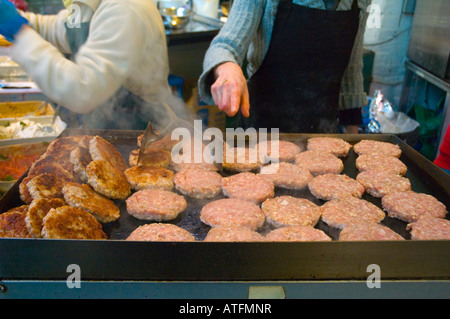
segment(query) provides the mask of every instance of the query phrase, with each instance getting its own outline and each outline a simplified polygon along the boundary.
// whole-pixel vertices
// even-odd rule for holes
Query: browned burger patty
[[[92,160],[86,168],[86,172],[88,179],[88,184],[97,192],[110,199],[126,199],[130,195],[131,191],[130,186],[123,171],[119,171],[116,167],[112,166],[108,161],[102,160]]]
[[[400,192],[388,194],[382,198],[382,206],[389,216],[395,218],[411,223],[416,221],[424,216],[430,216],[438,218],[445,218],[447,211],[446,206],[431,195],[410,191],[405,192]]]
[[[385,217],[385,214],[382,209],[371,203],[365,200],[351,196],[343,198],[330,200],[320,207],[321,211],[321,220],[332,227],[341,229],[346,226],[356,222],[364,221],[378,223],[382,221]]]
[[[407,225],[407,230],[409,230],[411,235],[411,239],[416,240],[450,240],[450,221],[446,219],[433,217],[429,216],[422,216],[415,222],[411,223]]]
[[[120,215],[120,211],[113,201],[99,194],[95,191],[87,184],[69,183],[64,186],[62,190],[65,202],[70,206],[84,209],[93,215],[100,223],[107,223],[119,219]]]
[[[129,157],[129,164],[131,167],[139,165],[146,166],[161,167],[166,168],[169,166],[171,159],[171,153],[166,150],[148,150],[143,153],[138,164],[138,160],[139,154],[140,149],[136,149],[131,151]]]
[[[290,189],[300,190],[306,188],[309,182],[313,177],[308,169],[291,163],[285,162],[281,162],[279,163],[274,163],[264,166],[260,170],[260,176],[274,183],[275,187]]]
[[[296,144],[292,142],[288,141],[278,140],[280,141],[276,141],[266,140],[268,141],[258,143],[258,151],[265,155],[265,162],[270,162],[274,163],[279,162],[295,162],[295,156],[301,152],[301,148]]]
[[[66,183],[75,181],[72,179],[67,179],[63,176],[55,174],[48,173],[44,173],[36,176],[31,179],[27,184],[28,191],[31,196],[33,200],[40,198],[63,198],[62,189]]]
[[[235,226],[246,227],[252,230],[256,230],[264,224],[265,216],[258,205],[252,202],[246,200],[230,198],[216,200],[207,204],[201,209],[200,220],[204,223],[212,227],[229,226]]]
[[[351,196],[361,198],[364,192],[364,187],[357,180],[353,179],[346,175],[340,174],[326,174],[324,175],[320,175],[315,177],[309,182],[308,187],[311,193],[317,198],[325,200],[329,200],[337,198],[341,198]]]
[[[121,154],[114,145],[109,142],[103,138],[99,136],[95,136],[90,140],[89,147],[89,151],[91,156],[93,160],[103,160],[108,162],[108,163],[119,171],[123,173],[127,167],[126,163]]]
[[[375,197],[381,198],[386,195],[393,193],[399,192],[403,192],[411,190],[411,184],[408,178],[402,176],[389,171],[375,170],[370,170],[359,173],[355,179],[364,186],[366,192],[371,195]]]
[[[102,225],[88,212],[79,208],[66,206],[56,208],[52,208],[43,219],[42,238],[61,239],[108,239],[102,229]]]
[[[307,149],[309,150],[322,151],[329,152],[336,156],[341,157],[346,157],[349,151],[352,147],[352,145],[344,140],[340,138],[332,137],[317,137],[313,138],[309,138],[307,142]]]
[[[172,224],[158,223],[152,223],[150,224],[142,225],[137,228],[127,237],[126,241],[173,241],[194,242],[196,238],[186,230],[178,226]]]
[[[306,168],[310,171],[313,176],[316,176],[326,174],[339,174],[343,171],[344,167],[342,160],[329,152],[312,150],[308,150],[298,154],[295,159],[295,163],[300,166]]]
[[[79,180],[85,183],[87,182],[86,167],[92,160],[91,155],[90,157],[89,149],[84,147],[79,146],[70,152],[70,161],[73,166],[73,170],[75,174],[76,173]]]
[[[173,189],[174,185],[173,178],[174,176],[174,172],[168,169],[163,167],[153,166],[140,166],[133,166],[127,169],[124,173],[130,185],[133,190],[139,190],[151,188],[160,188],[169,191]]]
[[[276,229],[269,232],[265,237],[266,241],[320,241],[331,241],[331,238],[324,232],[311,226],[295,225],[293,226],[288,226]]]
[[[126,205],[128,213],[138,219],[145,220],[162,221],[173,220],[182,212],[186,209],[187,203],[184,197],[173,192],[160,189],[147,189],[134,192],[126,201]]]
[[[370,241],[393,240],[404,240],[404,238],[389,228],[380,224],[371,222],[356,222],[358,223],[353,223],[346,226],[341,230],[339,237],[339,241]]]
[[[251,201],[256,203],[260,203],[269,198],[274,196],[274,183],[256,174],[248,172],[242,172],[222,179],[222,189],[225,196],[233,198],[237,198]]]
[[[393,156],[399,158],[401,154],[401,150],[399,146],[395,144],[387,142],[378,141],[372,140],[362,140],[353,146],[354,151],[359,155],[368,154],[378,154],[382,155]]]
[[[305,198],[297,198],[290,196],[277,196],[279,197],[270,198],[263,202],[261,207],[266,217],[267,222],[277,228],[292,225],[315,226],[320,218],[321,212],[320,207]]]
[[[371,170],[379,170],[387,172],[391,172],[399,175],[403,175],[407,172],[407,168],[405,164],[401,160],[396,157],[376,154],[364,154],[357,157],[355,163],[357,169],[361,172]]]
[[[232,226],[225,226],[223,227],[214,227],[210,229],[207,235],[204,240],[206,242],[258,242],[265,241],[265,237],[257,232],[246,227]]]
[[[62,199],[58,198],[40,198],[32,201],[26,214],[25,220],[27,228],[31,236],[35,238],[40,238],[41,236],[42,227],[43,219],[49,211],[50,209],[64,206],[68,205]]]
[[[222,176],[218,173],[214,171],[198,169],[184,169],[175,174],[174,179],[175,188],[181,193],[190,197],[197,198],[212,198],[216,196],[222,192]]]
[[[0,238],[32,238],[27,228],[25,220],[26,214],[29,208],[29,205],[24,205],[17,207],[13,208],[4,213],[0,214]]]

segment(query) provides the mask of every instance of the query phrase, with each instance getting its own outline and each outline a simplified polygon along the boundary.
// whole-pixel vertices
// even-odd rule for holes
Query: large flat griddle
[[[225,197],[220,195],[210,200],[199,200],[186,197],[188,204],[187,210],[171,222],[188,230],[198,239],[195,243],[173,242],[129,242],[124,240],[135,228],[148,222],[136,219],[127,213],[125,201],[114,201],[122,212],[119,220],[103,225],[109,239],[104,241],[78,240],[19,239],[10,238],[0,239],[0,279],[35,280],[58,280],[67,278],[67,265],[76,264],[81,267],[83,280],[161,280],[165,281],[194,280],[309,280],[313,279],[330,280],[350,280],[367,279],[367,266],[374,264],[380,266],[383,279],[450,279],[450,241],[411,241],[405,222],[387,217],[381,222],[404,237],[405,241],[338,242],[339,231],[320,222],[316,227],[326,232],[334,241],[328,242],[240,243],[212,243],[202,242],[210,227],[202,223],[199,218],[201,207],[208,202]],[[410,179],[413,191],[431,194],[450,208],[450,177],[436,166],[394,135],[386,134],[354,135],[280,134],[280,139],[294,142],[304,149],[308,138],[318,136],[331,136],[340,137],[353,144],[363,139],[371,139],[398,144],[402,150],[401,160],[407,165],[408,171],[405,176]],[[61,136],[78,135],[99,135],[114,144],[127,162],[131,151],[137,148],[137,138],[143,131],[105,131],[68,129]],[[0,200],[0,212],[21,205],[18,188],[20,180]],[[275,196],[288,195],[306,198],[319,205],[325,203],[313,197],[308,190],[299,191],[276,189]],[[355,164],[356,154],[352,150],[344,160],[344,174],[354,178],[358,174]],[[381,207],[381,200],[365,194],[363,198]],[[264,225],[260,232],[266,233],[273,228]]]

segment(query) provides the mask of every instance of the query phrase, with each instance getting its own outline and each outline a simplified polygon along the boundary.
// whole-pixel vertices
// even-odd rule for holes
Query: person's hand
[[[225,112],[229,116],[233,116],[241,109],[242,114],[246,117],[249,117],[249,112],[250,106],[247,82],[239,65],[232,62],[226,62],[217,66],[214,71],[216,78],[216,80],[211,87],[211,94],[214,101],[220,110]]]
[[[25,18],[21,16],[13,4],[7,0],[0,0],[0,34],[4,36],[9,42],[13,42],[15,36],[19,31],[22,27],[24,25],[28,24],[28,22]]]

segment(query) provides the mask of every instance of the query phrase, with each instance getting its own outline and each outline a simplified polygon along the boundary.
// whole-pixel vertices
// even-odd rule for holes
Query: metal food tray
[[[103,226],[110,239],[101,241],[87,240],[22,239],[8,238],[0,239],[0,280],[65,280],[67,276],[66,267],[71,264],[79,264],[84,280],[191,281],[230,281],[243,280],[247,281],[284,280],[367,280],[367,266],[374,264],[380,266],[383,280],[448,280],[450,276],[450,240],[422,241],[410,240],[405,222],[387,217],[383,223],[407,239],[403,241],[391,241],[343,242],[337,241],[338,231],[319,221],[316,227],[323,230],[335,240],[328,242],[249,242],[219,243],[201,242],[209,228],[199,220],[200,210],[207,200],[197,200],[186,197],[188,204],[187,210],[171,222],[187,229],[197,238],[198,242],[130,242],[123,240],[138,226],[147,223],[128,215],[124,201],[115,201],[121,210],[121,219]],[[410,180],[414,191],[431,194],[450,208],[450,178],[447,174],[393,134],[352,135],[298,134],[280,134],[280,139],[294,142],[303,148],[308,138],[318,136],[333,136],[340,137],[353,144],[363,139],[379,140],[398,144],[402,150],[401,160],[409,167],[406,175]],[[76,135],[100,135],[116,146],[127,162],[130,151],[137,148],[137,138],[143,131],[105,131],[68,129],[61,136]],[[0,212],[22,204],[19,197],[18,186],[22,177],[0,200]],[[352,150],[344,160],[344,174],[356,178],[357,170],[355,164],[356,155]],[[325,202],[316,199],[307,191],[297,191],[277,189],[275,195],[286,194],[305,197],[320,205]],[[381,207],[381,200],[366,194],[362,197]],[[210,200],[219,199],[221,195]]]

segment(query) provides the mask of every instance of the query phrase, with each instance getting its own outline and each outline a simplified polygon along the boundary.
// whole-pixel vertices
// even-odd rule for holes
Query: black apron
[[[248,82],[251,109],[249,119],[242,117],[240,125],[244,127],[267,128],[279,128],[280,132],[301,133],[335,133],[338,128],[338,106],[341,81],[350,59],[359,24],[359,9],[355,0],[350,11],[332,11],[316,9],[293,4],[292,0],[286,1],[281,0],[278,7],[268,51],[260,67]]]
[[[101,105],[90,114],[84,115],[76,114],[66,109],[63,112],[69,127],[76,127],[102,129],[117,129],[144,130],[147,126],[149,118],[140,114],[143,106],[146,102],[141,97],[134,94],[122,86],[110,99]],[[65,26],[71,53],[71,59],[73,59],[80,48],[86,41],[89,35],[90,22],[84,22],[76,27],[69,27],[66,22]]]

